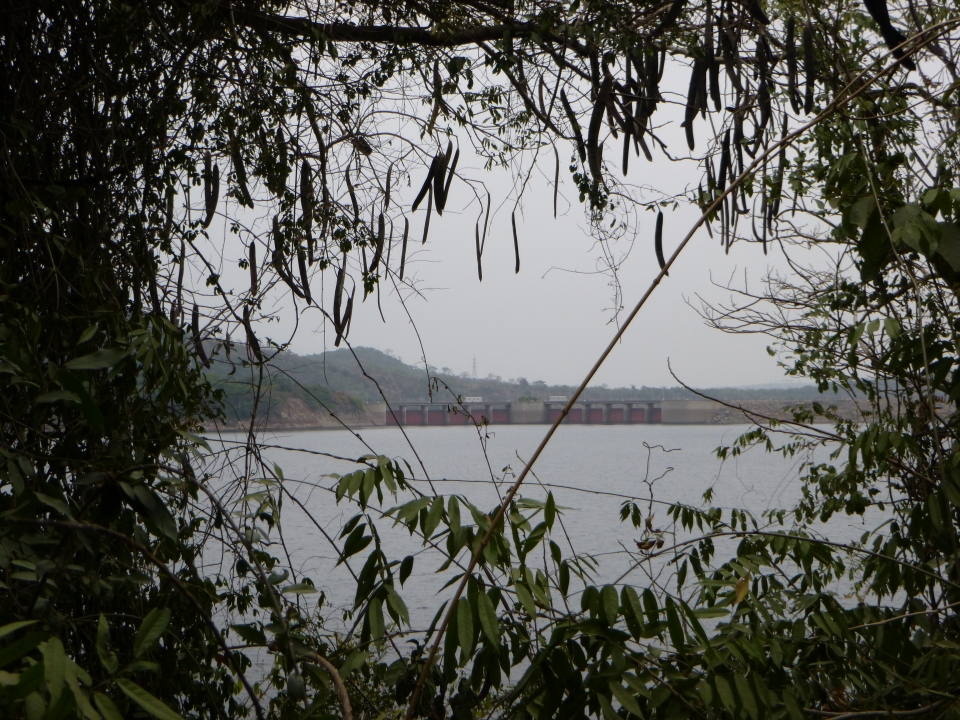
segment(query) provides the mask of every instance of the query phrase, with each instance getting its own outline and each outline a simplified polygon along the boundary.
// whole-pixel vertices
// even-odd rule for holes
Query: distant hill
[[[391,402],[428,402],[433,389],[432,402],[448,402],[456,395],[481,397],[487,402],[511,402],[521,400],[545,400],[551,396],[569,396],[576,388],[571,385],[550,385],[521,378],[511,383],[496,376],[476,378],[431,369],[431,383],[424,368],[410,365],[391,355],[370,347],[359,347],[352,353],[347,349],[337,349],[320,354],[303,356],[288,351],[273,360],[268,387],[268,408],[276,421],[285,406],[290,414],[290,401],[295,399],[297,407],[319,411],[325,406],[343,417],[358,415],[366,402],[380,402],[380,391]],[[744,388],[710,388],[702,391],[709,396],[727,401],[779,401],[784,404],[822,398],[814,386],[784,386]],[[226,391],[229,420],[240,420],[249,417],[252,407],[249,379],[241,370],[229,377],[231,366],[220,355],[211,372],[211,381]],[[618,387],[591,386],[584,392],[583,399],[592,401],[617,400],[679,400],[696,398],[695,394],[681,387]]]

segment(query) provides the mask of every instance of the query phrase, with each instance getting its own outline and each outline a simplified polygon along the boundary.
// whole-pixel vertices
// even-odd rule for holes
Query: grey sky
[[[425,209],[411,215],[407,271],[421,295],[405,290],[408,311],[417,325],[415,331],[390,282],[382,283],[379,306],[374,295],[355,307],[350,343],[390,350],[410,363],[422,362],[421,341],[429,364],[469,372],[476,356],[478,374],[575,384],[583,377],[616,330],[609,322],[613,298],[609,275],[596,273],[601,252],[586,231],[587,223],[567,168],[571,144],[560,142],[561,194],[558,219],[552,219],[553,153],[541,155],[542,167],[531,176],[517,220],[521,259],[521,274],[515,275],[510,216],[517,180],[505,171],[486,172],[468,144],[462,142],[459,175],[485,182],[495,200],[483,262],[484,281],[477,281],[474,228],[479,205],[463,181],[454,180],[443,218],[433,214],[428,243],[420,248]],[[666,361],[684,381],[700,387],[784,382],[783,373],[766,351],[767,337],[726,334],[707,328],[687,300],[697,304],[697,293],[713,302],[730,296],[711,282],[748,281],[756,289],[770,268],[786,269],[784,260],[774,243],[765,258],[758,244],[735,244],[729,254],[701,228],[598,375],[596,382],[612,385],[674,385]],[[655,148],[653,163],[632,155],[627,181],[634,184],[633,192],[649,202],[697,185],[702,174],[696,161],[670,162]],[[658,271],[653,245],[654,213],[642,211],[636,240],[619,273],[625,317]],[[687,154],[680,124],[688,71],[669,68],[663,87],[667,105],[656,116],[664,125],[658,130],[674,154]],[[303,311],[291,348],[304,355],[333,347],[333,333],[314,308]],[[679,210],[665,210],[664,252],[669,256],[699,214],[682,204]],[[258,330],[285,340],[294,325],[287,292],[272,298],[282,320]],[[607,138],[605,157],[608,168],[619,174],[622,142]],[[399,187],[400,201],[408,206],[426,172],[426,167],[412,172],[412,187]],[[242,288],[246,281],[233,264],[234,250],[226,250],[225,276]],[[711,116],[697,119],[698,153],[705,149]],[[393,268],[399,265],[401,227],[394,227]],[[617,253],[630,249],[626,238],[613,246]],[[236,248],[224,231],[222,248]],[[313,292],[330,296],[330,286]]]

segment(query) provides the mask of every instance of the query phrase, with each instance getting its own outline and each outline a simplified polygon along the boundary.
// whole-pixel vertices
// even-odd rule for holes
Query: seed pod
[[[568,117],[577,145],[578,152],[581,162],[586,162],[587,157],[586,148],[579,124],[567,98],[565,91],[561,89],[560,94],[561,102]]]
[[[446,172],[451,160],[452,152],[452,141],[449,141],[447,151],[441,156],[436,170],[433,175],[433,196],[438,214],[442,216],[442,213],[445,202],[444,191],[444,187],[446,176]]]
[[[215,213],[219,197],[219,169],[218,165],[211,166],[211,157],[209,152],[205,156],[204,185],[205,207],[205,216],[202,227],[207,228],[211,223]]]
[[[258,274],[256,250],[256,246],[255,241],[251,241],[249,246],[248,259],[248,263],[250,275],[251,287],[251,295],[256,296],[258,292]]]
[[[699,109],[699,98],[703,75],[703,65],[702,60],[696,59],[693,64],[688,91],[687,101],[683,126],[685,129],[687,144],[691,152],[695,150],[695,140],[693,130],[693,122]]]
[[[348,299],[346,307],[340,328],[337,329],[337,334],[335,340],[335,347],[339,347],[341,340],[345,338],[349,331],[350,322],[352,318],[353,303],[354,297],[352,294]]]
[[[255,359],[260,363],[263,359],[260,347],[251,325],[250,320],[250,309],[248,305],[244,305],[243,310],[243,316],[242,320],[246,334],[248,354],[248,359]],[[250,357],[250,350],[253,354],[253,358]]]
[[[797,88],[797,78],[798,72],[796,48],[795,35],[795,19],[792,15],[787,22],[786,29],[785,48],[787,64],[788,82],[788,94],[792,109],[795,114],[799,114],[801,107],[799,94]]]
[[[812,25],[809,19],[805,24],[803,34],[804,58],[804,68],[806,79],[804,110],[806,114],[812,113],[814,102],[814,92],[817,75],[816,59],[814,52],[814,38]]]
[[[555,144],[553,146],[556,161],[555,168],[554,188],[553,197],[553,214],[555,220],[557,216],[557,207],[558,193],[560,169],[560,163],[559,154]]]
[[[879,27],[882,37],[896,58],[902,61],[903,66],[912,71],[917,69],[913,60],[905,56],[903,49],[899,46],[908,39],[893,25],[890,18],[886,0],[864,0],[864,4],[869,13]]]
[[[645,59],[645,76],[647,80],[647,93],[646,104],[644,110],[644,115],[649,118],[654,114],[657,104],[660,100],[659,83],[661,75],[661,69],[655,52],[651,50],[647,55]]]
[[[719,77],[719,65],[716,56],[711,32],[706,45],[706,58],[709,80],[709,95],[713,102],[715,111],[719,112],[722,108],[722,101]]]
[[[312,178],[312,172],[309,160],[304,159],[301,169],[300,186],[300,202],[304,228],[309,234],[312,223],[313,217],[313,199],[314,192]]]
[[[339,330],[341,326],[341,311],[342,297],[345,280],[347,260],[346,254],[344,252],[340,268],[337,273],[337,277],[335,286],[333,306],[333,318],[335,329]]]
[[[359,207],[355,191],[352,183],[350,179],[350,167],[348,163],[345,174],[345,180],[352,204],[354,212],[354,219],[353,223],[356,227],[359,222]]]
[[[272,259],[272,264],[276,272],[293,293],[299,297],[306,299],[306,295],[295,283],[286,266],[286,259],[283,244],[283,239],[280,230],[278,216],[275,216],[273,222],[274,249]]]
[[[588,164],[595,184],[598,188],[602,181],[601,152],[599,145],[599,135],[602,124],[603,114],[612,85],[612,77],[606,76],[600,87],[588,129],[587,143]]]
[[[433,188],[430,188],[427,192],[427,218],[423,224],[423,240],[419,241],[421,245],[427,245],[427,236],[430,232],[430,215],[433,204]]]
[[[760,79],[759,84],[757,101],[760,109],[760,120],[755,132],[756,147],[761,143],[764,131],[770,120],[772,112],[770,89],[768,80],[765,77]]]
[[[239,201],[241,205],[252,208],[253,204],[247,185],[247,175],[243,160],[239,142],[232,138],[231,139],[232,161],[240,195]]]
[[[479,221],[477,221],[475,229],[476,248],[477,268],[479,281],[482,282],[482,268],[481,255],[482,257],[480,234],[479,225]]]
[[[378,219],[378,232],[375,250],[373,257],[368,268],[368,272],[373,273],[376,269],[381,259],[385,240],[385,222],[383,214],[381,213]]]
[[[192,328],[194,348],[202,364],[208,369],[212,366],[207,356],[200,337],[199,318],[199,308],[195,302],[192,313]]]
[[[520,260],[518,239],[515,220],[515,210],[511,215],[511,219],[515,253],[515,274],[518,274],[520,270]]]
[[[306,255],[304,251],[301,247],[298,247],[297,252],[298,264],[300,275],[302,289],[304,297],[308,304],[312,304],[312,300],[307,270]]]
[[[719,170],[719,174],[717,178],[717,189],[721,195],[726,189],[727,178],[730,171],[730,131],[728,128],[724,134],[721,146],[721,158]]]
[[[655,250],[658,263],[665,276],[669,274],[665,269],[666,265],[664,257],[662,245],[663,223],[663,215],[662,211],[658,211],[655,233]]]
[[[168,189],[166,204],[165,215],[162,238],[164,242],[169,242],[171,235],[173,220],[174,197],[172,192]]]
[[[432,185],[433,178],[438,164],[440,156],[438,155],[433,158],[423,185],[417,195],[412,205],[412,211],[416,211],[420,203],[427,194]]]
[[[672,26],[676,24],[686,0],[672,0],[671,4],[661,21],[650,34],[649,38],[656,38]]]
[[[385,195],[383,209],[385,213],[388,209],[390,204],[391,194],[391,189],[392,173],[393,163],[388,167],[388,171],[386,180]]]
[[[629,133],[624,135],[622,159],[623,171],[624,178],[627,176],[628,172],[630,149],[630,143],[631,137]]]
[[[752,18],[762,25],[769,25],[770,21],[761,7],[759,0],[749,0],[747,7],[748,12]]]
[[[446,203],[450,186],[456,170],[460,154],[459,148],[455,152],[442,192],[442,199],[438,199],[439,211],[445,208]]]
[[[409,227],[409,220],[404,216],[404,230],[402,242],[402,248],[399,275],[400,281],[403,281],[406,258]]]
[[[286,175],[286,169],[288,161],[288,147],[281,127],[278,126],[276,132],[275,139],[275,143],[277,150],[277,158],[278,162],[284,171],[284,175]]]

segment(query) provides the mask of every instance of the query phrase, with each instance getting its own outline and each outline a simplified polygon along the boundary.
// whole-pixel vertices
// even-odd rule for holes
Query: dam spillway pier
[[[473,422],[492,424],[552,424],[566,405],[566,399],[540,402],[486,402],[468,398],[458,405],[453,403],[407,402],[368,404],[366,410],[378,424],[405,426],[438,426],[463,425]],[[710,422],[721,406],[713,401],[699,400],[663,401],[582,401],[575,403],[563,422],[569,424],[608,425],[639,424],[701,424]]]

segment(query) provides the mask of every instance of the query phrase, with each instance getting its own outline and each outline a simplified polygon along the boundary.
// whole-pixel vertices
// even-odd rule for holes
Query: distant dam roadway
[[[401,402],[368,404],[364,408],[376,424],[408,426],[437,426],[462,425],[472,422],[495,424],[549,424],[554,422],[566,404],[566,399],[553,399],[542,402],[490,402],[477,398],[466,398],[460,403]],[[630,424],[708,424],[721,406],[714,401],[700,400],[662,401],[577,401],[563,421],[568,424],[612,425]]]

